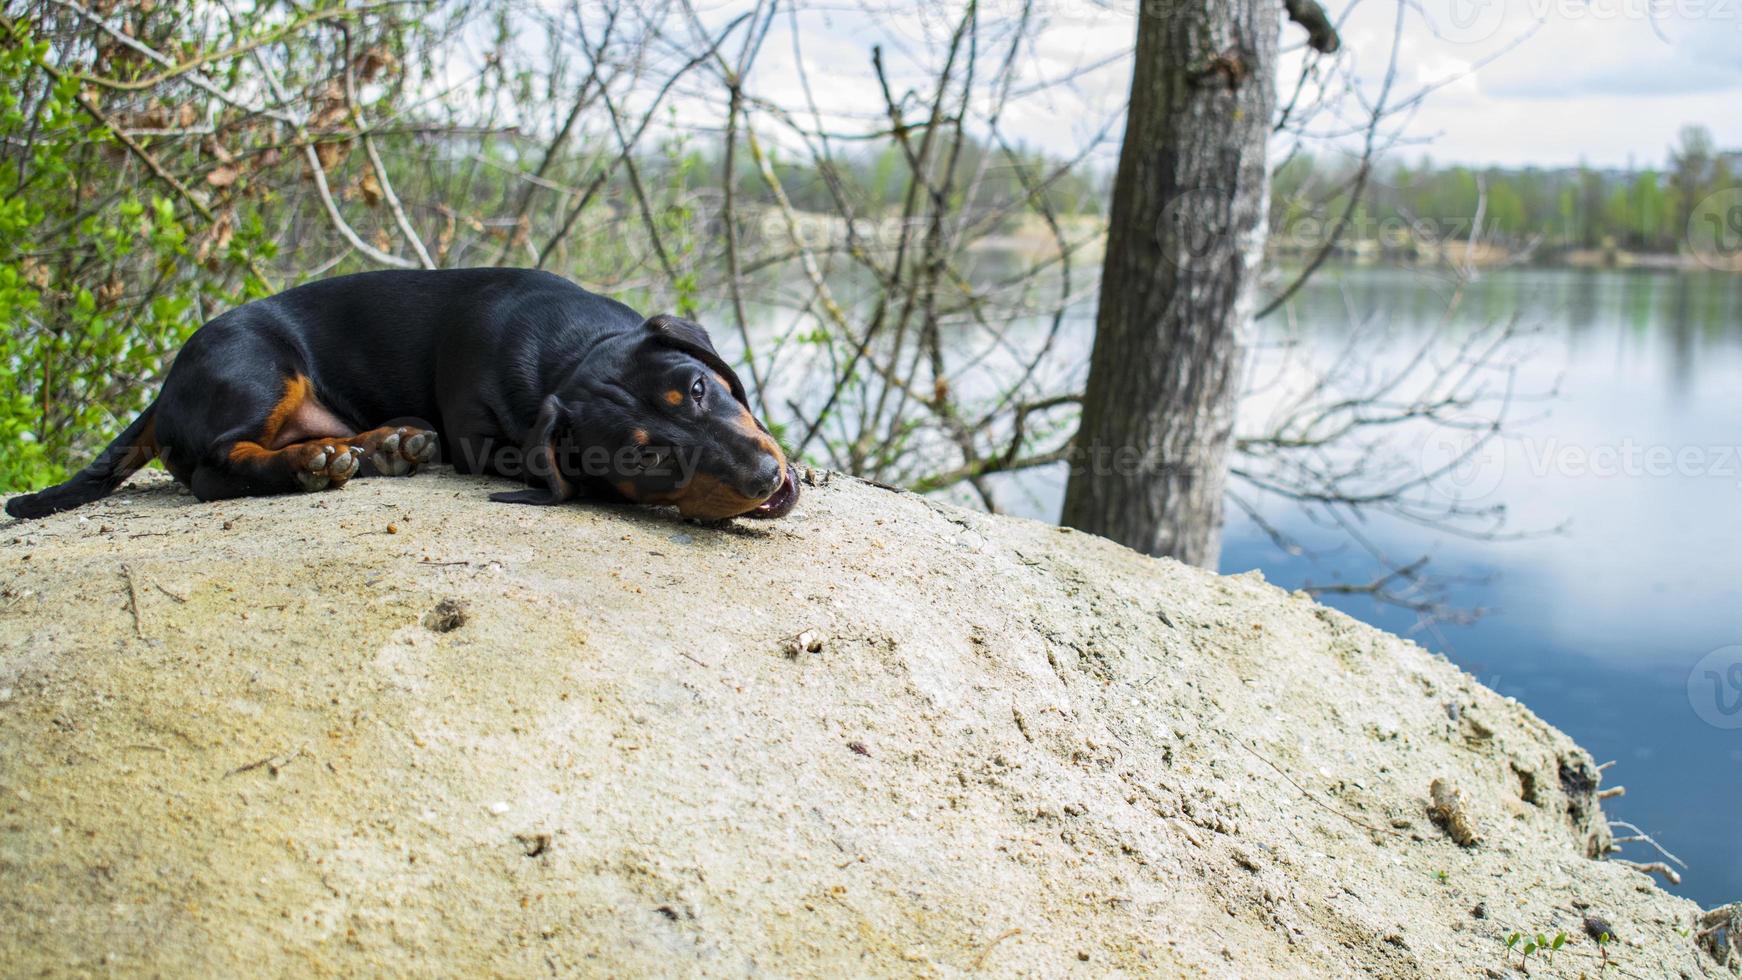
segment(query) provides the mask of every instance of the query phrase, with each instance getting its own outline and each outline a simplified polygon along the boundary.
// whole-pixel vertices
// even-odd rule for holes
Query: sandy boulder
[[[1686,935],[1698,910],[1635,871],[1597,859],[1608,840],[1593,759],[1561,733],[1423,649],[1248,576],[1222,578],[1041,524],[975,514],[839,477],[811,488],[788,520],[702,528],[657,511],[591,506],[535,508],[487,504],[489,482],[438,472],[306,496],[200,505],[155,476],[82,510],[0,531],[0,973],[197,975],[954,974],[1501,977],[1519,972],[1510,933],[1566,935],[1563,949],[1530,957],[1531,975],[1598,976],[1605,955],[1625,977],[1730,975]],[[1583,927],[1594,916],[1619,938],[1602,950]]]

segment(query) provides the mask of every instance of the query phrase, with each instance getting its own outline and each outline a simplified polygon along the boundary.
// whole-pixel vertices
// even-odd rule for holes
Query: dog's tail
[[[88,466],[63,483],[34,493],[18,496],[7,501],[5,511],[13,517],[24,519],[40,518],[108,496],[134,473],[158,455],[159,449],[155,434],[155,403],[136,419]]]

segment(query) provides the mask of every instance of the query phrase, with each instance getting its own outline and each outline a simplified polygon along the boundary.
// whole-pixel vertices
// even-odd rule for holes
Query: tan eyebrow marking
[[[663,396],[665,401],[672,406],[676,406],[682,403],[683,399],[682,393],[674,389],[666,391]]]

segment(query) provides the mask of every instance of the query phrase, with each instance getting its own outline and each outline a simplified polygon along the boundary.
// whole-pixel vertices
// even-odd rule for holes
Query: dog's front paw
[[[436,432],[408,427],[399,428],[378,430],[379,435],[373,434],[363,442],[368,461],[375,472],[387,476],[405,476],[414,473],[418,467],[434,459],[439,444]]]
[[[362,450],[356,447],[330,443],[310,443],[293,449],[294,472],[298,483],[304,491],[316,491],[341,487],[357,472],[361,464]]]

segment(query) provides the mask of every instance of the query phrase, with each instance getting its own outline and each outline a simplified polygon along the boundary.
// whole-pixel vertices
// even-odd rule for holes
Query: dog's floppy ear
[[[744,386],[735,372],[720,356],[713,346],[707,332],[700,325],[688,320],[668,314],[661,314],[647,319],[644,324],[661,344],[690,354],[721,375],[728,383],[734,398],[746,408],[750,408]]]
[[[542,480],[547,484],[546,489],[531,488],[526,490],[491,494],[489,499],[496,502],[543,505],[559,504],[576,496],[578,489],[559,469],[558,442],[574,420],[568,408],[554,393],[545,399],[524,446],[522,477],[530,483]]]

